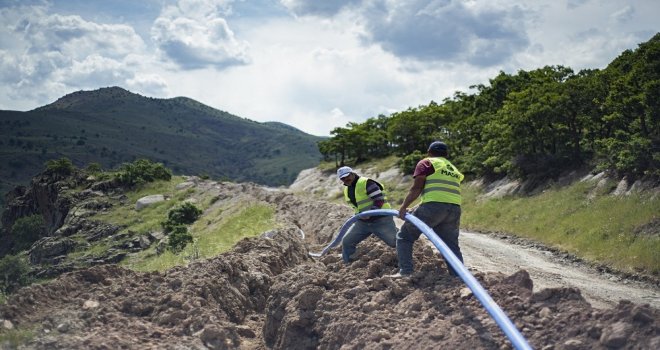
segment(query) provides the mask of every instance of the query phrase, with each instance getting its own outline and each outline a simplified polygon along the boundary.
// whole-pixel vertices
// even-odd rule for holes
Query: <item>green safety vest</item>
[[[421,199],[421,203],[432,202],[436,202],[449,203],[461,205],[461,197],[460,184],[464,177],[447,159],[440,157],[425,158],[431,162],[435,170],[434,173],[426,177]]]
[[[366,189],[368,178],[364,177],[359,177],[355,186],[355,199],[357,203],[357,207],[351,202],[348,193],[348,186],[344,186],[344,198],[347,203],[355,208],[355,212],[356,214],[367,210],[374,205],[373,200],[367,194],[367,189]],[[390,209],[391,207],[387,200],[385,196],[384,189],[382,185],[378,183],[383,193],[384,201],[385,201],[381,209]]]

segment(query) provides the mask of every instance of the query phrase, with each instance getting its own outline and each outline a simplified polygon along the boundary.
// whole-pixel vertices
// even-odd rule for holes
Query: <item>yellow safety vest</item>
[[[464,177],[447,159],[440,157],[430,157],[429,160],[435,169],[434,173],[426,177],[421,199],[421,203],[432,202],[440,202],[461,205],[461,197],[460,184]]]
[[[357,207],[352,203],[348,195],[348,186],[344,186],[344,198],[347,203],[355,208],[355,212],[356,214],[367,210],[374,205],[373,200],[367,194],[367,189],[366,189],[368,178],[366,177],[359,177],[355,186],[355,199],[357,203]],[[390,209],[391,207],[386,198],[384,191],[384,187],[378,183],[380,186],[383,193],[384,203],[381,209]]]

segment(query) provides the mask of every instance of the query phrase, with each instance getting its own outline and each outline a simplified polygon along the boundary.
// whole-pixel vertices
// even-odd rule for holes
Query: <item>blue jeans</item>
[[[358,220],[349,228],[342,241],[342,258],[345,263],[349,263],[351,256],[355,253],[357,244],[366,239],[372,234],[374,234],[388,245],[394,248],[396,245],[396,236],[397,230],[392,216],[381,216],[370,222]]]
[[[450,249],[462,263],[463,259],[458,242],[461,211],[461,207],[453,204],[436,202],[428,202],[422,204],[414,210],[413,215],[428,225]],[[412,251],[414,242],[419,238],[421,231],[414,225],[406,221],[397,234],[397,245],[396,245],[400,271],[401,274],[411,274],[413,271],[413,260]],[[454,269],[447,263],[450,274],[456,275]]]

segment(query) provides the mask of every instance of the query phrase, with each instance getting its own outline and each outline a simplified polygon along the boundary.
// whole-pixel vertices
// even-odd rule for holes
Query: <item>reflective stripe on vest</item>
[[[344,193],[345,201],[350,205],[355,208],[355,214],[370,209],[374,204],[373,199],[367,195],[367,181],[370,179],[366,177],[359,177],[355,186],[355,198],[357,205],[357,207],[353,205],[348,195],[348,188],[346,185],[344,188]],[[390,209],[391,207],[386,198],[384,192],[384,187],[378,183],[380,186],[383,193],[384,204],[380,209]]]
[[[460,183],[464,177],[449,161],[442,157],[425,158],[430,161],[434,168],[434,173],[426,177],[425,185],[422,192],[421,203],[432,202],[437,202],[450,203],[460,205],[461,201]]]

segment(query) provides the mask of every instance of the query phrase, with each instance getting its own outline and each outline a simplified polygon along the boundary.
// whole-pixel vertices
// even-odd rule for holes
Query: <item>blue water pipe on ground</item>
[[[531,347],[516,327],[475,278],[465,267],[449,248],[437,235],[431,228],[419,219],[409,213],[405,215],[405,219],[415,225],[435,246],[443,256],[446,262],[451,265],[458,275],[465,283],[495,321],[512,343],[515,348],[519,350],[531,350]],[[319,257],[324,255],[332,248],[340,244],[346,232],[355,221],[364,216],[385,215],[398,216],[398,211],[390,209],[377,209],[359,213],[352,217],[343,224],[339,232],[332,242],[325,247],[320,253],[308,253],[314,257]]]

